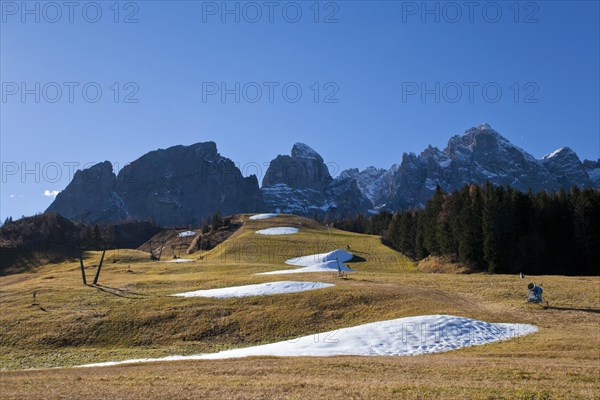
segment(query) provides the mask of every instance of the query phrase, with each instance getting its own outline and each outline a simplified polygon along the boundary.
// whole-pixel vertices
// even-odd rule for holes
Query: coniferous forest
[[[369,217],[364,216],[333,222],[337,228],[357,232],[381,235],[386,244],[416,260],[420,260],[428,256],[445,256],[468,267],[472,271],[486,271],[492,273],[556,274],[569,275],[598,275],[600,271],[600,190],[574,188],[570,191],[525,193],[508,188],[494,186],[489,183],[483,186],[467,185],[457,191],[445,193],[438,187],[424,209],[412,209],[394,213],[385,212]]]

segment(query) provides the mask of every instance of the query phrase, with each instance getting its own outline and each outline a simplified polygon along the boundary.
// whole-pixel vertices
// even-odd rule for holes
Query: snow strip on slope
[[[216,353],[148,359],[136,359],[117,362],[109,362],[83,365],[83,367],[109,366],[120,364],[162,361],[215,359],[223,359],[253,356],[329,356],[348,355],[371,356],[397,356],[420,355],[447,351],[499,341],[506,340],[536,332],[538,328],[529,324],[489,323],[468,318],[446,315],[426,315],[371,323],[269,344],[223,351]]]
[[[326,272],[337,271],[339,267],[342,271],[349,272],[354,272],[354,271],[342,263],[352,259],[353,255],[350,253],[341,249],[338,249],[331,252],[304,256],[290,259],[284,262],[287,263],[285,264],[303,267],[303,268],[280,270],[256,274],[259,275],[286,274],[295,273],[318,272]]]
[[[241,286],[220,288],[216,289],[200,290],[189,292],[175,294],[171,296],[186,297],[204,297],[221,298],[242,297],[255,296],[270,295],[288,293],[294,293],[336,286],[332,284],[317,282],[285,281],[273,282]]]
[[[177,258],[172,260],[167,261],[163,261],[163,262],[172,263],[179,263],[188,262],[192,262],[195,260],[189,259],[181,258]]]
[[[250,220],[259,220],[266,219],[278,216],[280,214],[274,213],[266,213],[264,214],[259,214],[249,217]]]
[[[196,234],[195,232],[191,231],[184,231],[186,232],[182,232],[177,235],[179,237],[186,237],[195,236]]]
[[[566,149],[565,147],[561,147],[556,150],[548,154],[544,155],[542,159],[544,160],[555,157],[555,156],[559,154]]]
[[[297,233],[299,231],[297,228],[289,227],[272,227],[274,228],[269,228],[261,230],[256,231],[257,234],[268,235],[284,235]]]

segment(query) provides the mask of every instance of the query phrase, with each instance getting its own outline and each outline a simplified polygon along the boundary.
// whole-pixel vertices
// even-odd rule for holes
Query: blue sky
[[[296,140],[307,143],[320,152],[335,173],[350,167],[387,167],[400,161],[403,152],[421,152],[429,143],[443,148],[450,136],[485,122],[538,158],[562,146],[571,146],[583,159],[598,159],[600,151],[599,100],[600,9],[597,1],[481,2],[471,10],[459,2],[404,2],[398,1],[279,2],[271,9],[260,2],[161,1],[115,2],[77,2],[73,9],[28,1],[26,11],[22,2],[1,2],[0,47],[2,185],[0,219],[42,212],[52,201],[51,193],[67,186],[72,168],[108,160],[120,167],[153,149],[214,140],[221,154],[238,162],[246,173],[256,172],[278,154],[288,153]],[[223,84],[229,92],[222,98]]]

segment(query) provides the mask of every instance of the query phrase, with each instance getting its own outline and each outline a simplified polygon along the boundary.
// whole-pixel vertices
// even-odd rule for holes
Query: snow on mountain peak
[[[557,156],[563,154],[565,155],[570,154],[575,154],[573,150],[568,147],[560,147],[560,148],[542,157],[545,161],[546,160]]]
[[[291,154],[293,158],[299,157],[297,158],[314,159],[318,159],[322,157],[313,149],[309,146],[303,143],[298,142],[293,145]]]
[[[494,129],[487,123],[484,123],[478,126],[473,127],[465,131],[462,137],[467,137],[474,138],[482,134],[491,135],[503,141],[508,142],[508,139],[507,139]]]

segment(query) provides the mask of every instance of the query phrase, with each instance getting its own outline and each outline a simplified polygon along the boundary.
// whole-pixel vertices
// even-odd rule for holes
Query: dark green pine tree
[[[375,235],[383,235],[386,231],[393,216],[390,212],[384,210],[377,214],[371,217],[370,222],[367,233]]]
[[[438,239],[438,225],[444,199],[444,193],[438,184],[432,197],[427,204],[427,206],[423,214],[423,227],[422,231],[424,247],[427,253],[434,255],[440,255],[441,253],[440,245]]]
[[[212,216],[211,225],[212,230],[216,230],[223,226],[223,220],[220,211],[218,211]]]
[[[600,190],[574,188],[569,191],[528,193],[519,192],[509,188],[496,187],[488,182],[484,187],[469,185],[447,195],[438,187],[425,209],[404,211],[365,219],[365,222],[359,222],[360,218],[339,221],[338,226],[354,229],[364,225],[367,230],[385,231],[386,243],[410,257],[420,260],[430,255],[442,255],[454,258],[479,270],[486,270],[492,273],[558,274],[577,275],[597,275],[600,271],[597,265],[600,258]],[[82,230],[82,237],[91,237],[93,232],[86,233],[85,226]]]
[[[400,247],[402,252],[406,255],[411,258],[415,258],[415,223],[413,213],[409,211],[402,213],[400,217]]]
[[[391,246],[397,250],[402,251],[400,243],[400,234],[401,230],[400,217],[401,219],[400,213],[395,213],[392,218],[388,227],[387,232],[387,237]]]
[[[499,203],[496,190],[491,183],[487,182],[485,187],[482,220],[483,246],[484,260],[490,273],[496,272],[501,267],[501,257],[499,253],[500,230],[499,213],[498,211]]]
[[[420,260],[428,256],[429,254],[426,249],[424,244],[423,225],[423,217],[424,213],[421,211],[415,213],[415,259]]]
[[[461,198],[461,206],[459,212],[458,225],[459,229],[456,233],[458,238],[458,245],[459,261],[464,264],[469,266],[474,269],[484,269],[484,263],[482,229],[482,220],[483,202],[481,190],[477,185],[471,185],[463,188],[458,194]]]
[[[573,205],[574,249],[574,253],[578,255],[578,265],[577,271],[590,275],[598,275],[600,272],[597,265],[600,258],[600,190],[584,189],[580,191],[573,188],[571,197]]]
[[[458,232],[458,212],[460,209],[460,197],[455,193],[444,196],[444,200],[442,206],[438,219],[437,230],[437,239],[440,250],[440,254],[444,255],[448,255],[455,259],[458,257],[458,242],[456,238],[456,232]]]

